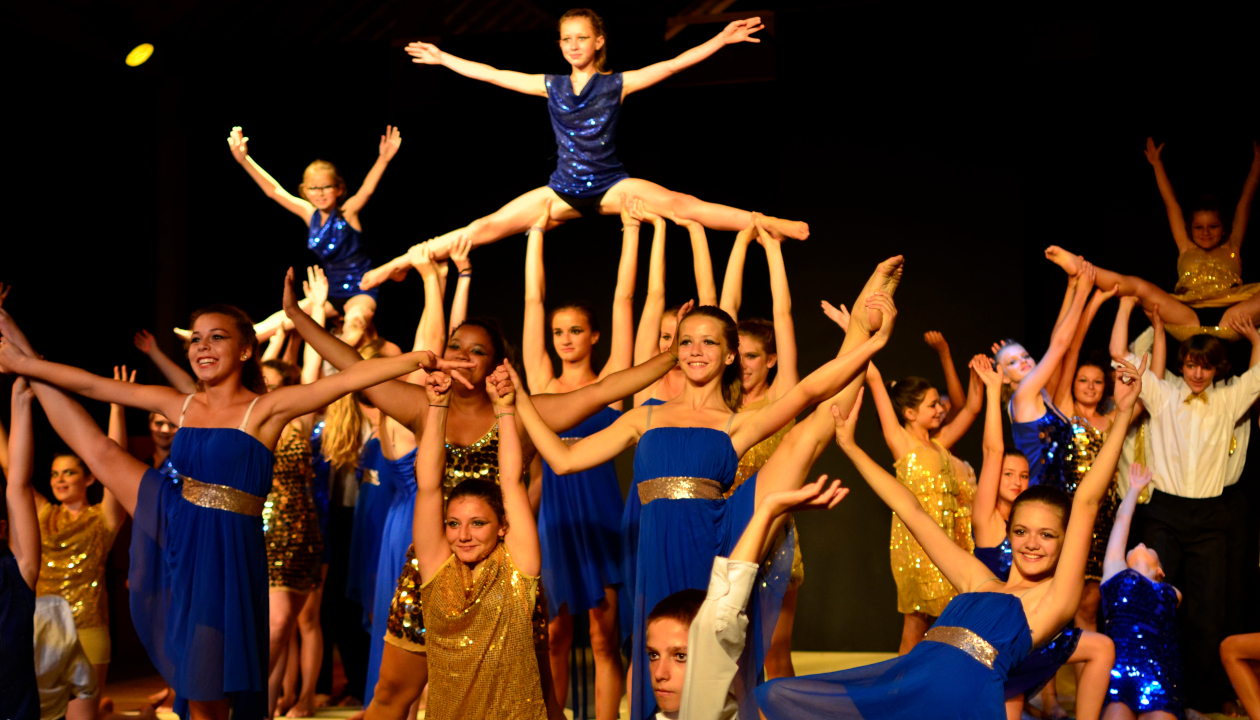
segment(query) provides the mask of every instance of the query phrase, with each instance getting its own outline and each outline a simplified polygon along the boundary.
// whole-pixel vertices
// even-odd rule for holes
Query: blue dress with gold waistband
[[[188,718],[188,702],[230,699],[236,720],[262,720],[267,714],[268,631],[268,577],[262,513],[266,495],[271,486],[275,456],[258,440],[240,429],[181,427],[169,454],[181,477],[173,479],[148,468],[140,483],[134,520],[129,577],[130,603],[134,625],[153,663],[176,694],[175,711],[183,718]]]
[[[761,712],[770,720],[794,720],[821,717],[851,720],[919,720],[923,718],[969,720],[1000,720],[1006,717],[1003,687],[1009,672],[1030,652],[1032,637],[1020,600],[1012,595],[995,592],[970,593],[955,596],[926,636],[909,654],[880,663],[826,674],[777,679],[755,688]]]
[[[633,595],[623,602],[633,602],[633,661],[632,716],[635,720],[652,717],[658,707],[652,690],[644,637],[647,617],[660,600],[683,589],[707,589],[714,557],[729,555],[752,515],[755,506],[757,475],[749,479],[727,500],[722,495],[734,480],[739,460],[727,432],[708,428],[668,427],[651,428],[639,438],[634,463],[636,486],[626,504],[637,509],[637,559]],[[778,615],[775,599],[781,600],[791,574],[792,547],[790,541],[774,553],[770,569],[763,575],[748,609],[750,637],[745,648],[750,661],[741,663],[742,668],[760,668]],[[741,712],[755,718],[755,707],[741,705]],[[744,699],[751,704],[751,692]]]

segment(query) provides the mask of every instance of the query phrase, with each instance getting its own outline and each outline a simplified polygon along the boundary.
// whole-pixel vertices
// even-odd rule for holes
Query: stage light
[[[142,43],[130,51],[126,57],[125,62],[128,66],[135,67],[140,65],[147,61],[154,52],[154,46],[149,43]]]

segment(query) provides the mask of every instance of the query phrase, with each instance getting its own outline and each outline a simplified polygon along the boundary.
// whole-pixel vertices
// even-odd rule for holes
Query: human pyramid
[[[759,17],[732,22],[709,42],[639,71],[607,72],[602,19],[580,8],[559,19],[559,43],[571,75],[525,75],[454,57],[425,42],[406,46],[414,61],[546,99],[560,156],[548,184],[383,264],[372,263],[359,216],[402,143],[398,128],[386,128],[377,161],[353,196],[331,162],[313,161],[292,195],[258,165],[239,126],[227,138],[232,155],[272,200],[302,218],[320,265],[285,276],[281,310],[257,324],[231,304],[198,309],[184,332],[188,365],[166,358],[146,332],[135,338],[171,385],[141,385],[122,367],[109,379],[42,357],[0,307],[0,371],[15,376],[4,468],[9,552],[0,557],[0,717],[94,719],[112,710],[101,696],[110,659],[103,562],[127,515],[133,517],[128,584],[133,623],[181,718],[214,720],[312,716],[325,639],[319,617],[335,549],[348,548],[343,585],[330,590],[361,605],[371,647],[357,656],[341,638],[342,663],[369,720],[501,718],[562,719],[576,614],[589,616],[598,720],[618,718],[624,695],[632,718],[1017,718],[1038,693],[1046,716],[1060,714],[1053,678],[1064,664],[1077,664],[1076,718],[1183,718],[1231,684],[1241,710],[1260,719],[1260,634],[1228,636],[1234,496],[1249,438],[1248,411],[1260,396],[1260,284],[1242,285],[1239,252],[1260,174],[1258,147],[1231,222],[1212,202],[1182,212],[1153,141],[1147,148],[1180,253],[1174,294],[1052,246],[1045,255],[1067,272],[1067,290],[1047,350],[1039,361],[1012,339],[972,358],[965,391],[943,336],[927,333],[948,380],[945,395],[919,377],[884,383],[873,361],[894,331],[907,261],[898,255],[879,264],[849,306],[821,305],[845,333],[835,358],[801,378],[782,243],[809,236],[808,225],[700,200],[626,174],[614,152],[621,101],[737,42],[758,42]],[[904,621],[899,658],[850,670],[796,678],[790,655],[794,610],[805,573],[793,513],[834,508],[849,490],[810,469],[833,440],[892,511],[890,559]],[[558,224],[597,214],[621,216],[622,234],[607,364],[591,364],[601,332],[590,304],[546,305],[543,236]],[[527,233],[523,344],[515,358],[495,318],[468,316],[472,250],[517,233]],[[373,323],[379,287],[416,269],[426,298],[410,353],[379,336]],[[664,238],[668,221],[689,230],[696,282],[696,300],[666,307]],[[69,450],[51,459],[53,503],[33,490],[32,408],[37,400]],[[746,252],[756,242],[768,258],[773,319],[739,318]],[[157,453],[144,462],[127,454],[123,407],[146,409]],[[877,416],[894,461],[891,471],[854,442],[862,409]],[[1119,306],[1107,355],[1081,352],[1098,309],[1114,297]],[[632,310],[641,232],[652,226],[647,295],[636,332]],[[705,230],[737,232],[719,297]],[[979,477],[950,450],[981,415],[984,437]],[[1253,346],[1250,368],[1231,378],[1224,342],[1244,338]],[[623,499],[612,459],[634,448],[634,489]],[[98,427],[72,394],[112,404],[108,434]],[[1155,332],[1129,344],[1129,315],[1140,304]],[[1227,307],[1219,325],[1204,325],[1196,308]],[[447,259],[457,268],[454,301],[446,310]],[[1169,374],[1165,330],[1181,342]],[[103,503],[86,500],[93,481],[105,486]],[[32,647],[63,671],[13,650]],[[65,647],[38,639],[60,627]],[[338,534],[336,518],[350,514],[354,528]],[[1004,443],[1004,410],[1015,446]]]

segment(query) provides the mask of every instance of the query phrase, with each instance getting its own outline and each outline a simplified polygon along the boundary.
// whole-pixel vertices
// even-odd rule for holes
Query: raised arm
[[[1102,304],[1114,296],[1119,291],[1119,284],[1108,291],[1096,291],[1091,295],[1078,323],[1072,340],[1063,358],[1061,376],[1063,381],[1059,383],[1054,400],[1054,404],[1070,416],[1075,414],[1073,388],[1082,348],[1090,326]]]
[[[1250,212],[1250,208],[1260,181],[1260,144],[1253,140],[1253,160],[1238,203],[1234,215],[1229,243],[1236,248],[1240,247],[1244,238]]]
[[[305,294],[312,302],[311,320],[321,328],[325,327],[326,321],[326,314],[325,305],[329,288],[327,279],[321,267],[316,265],[307,267],[307,280],[303,282]],[[323,359],[310,343],[304,343],[301,379],[302,384],[309,384],[322,377],[322,369]]]
[[[998,495],[1005,450],[1004,445],[1001,412],[1001,395],[1002,375],[994,369],[990,360],[985,355],[977,355],[971,362],[970,367],[980,378],[984,385],[986,393],[984,434],[982,443],[983,463],[979,477],[976,496],[973,502],[973,522],[975,538],[977,547],[993,547],[999,545],[1006,532],[1005,524],[997,508]]]
[[[439,371],[426,376],[424,390],[427,400],[427,418],[417,446],[416,467],[417,492],[413,520],[413,542],[421,576],[425,581],[432,577],[452,553],[445,535],[444,501],[442,489],[445,461],[445,432],[449,409],[450,377]]]
[[[937,353],[945,377],[947,393],[952,407],[945,419],[946,424],[963,409],[966,399],[960,379],[952,360],[952,355],[948,343],[942,334],[937,331],[929,331],[924,334],[924,342]]]
[[[6,472],[7,484],[5,494],[9,531],[9,546],[15,557],[23,579],[30,588],[35,588],[41,560],[41,542],[35,502],[35,493],[31,481],[34,464],[34,442],[32,416],[32,405],[34,394],[25,378],[19,377],[13,383],[11,405],[11,432],[8,439],[9,466]]]
[[[866,369],[866,383],[870,390],[870,396],[875,407],[885,441],[895,459],[900,458],[906,451],[905,444],[901,430],[902,424],[893,404],[881,373],[872,361]]]
[[[545,326],[545,274],[543,252],[544,232],[549,219],[551,202],[547,200],[542,215],[529,230],[527,243],[525,263],[525,296],[524,319],[521,348],[521,356],[529,391],[534,394],[543,393],[554,378],[554,368],[546,346],[549,335]]]
[[[992,573],[970,553],[957,545],[922,508],[914,494],[861,449],[855,442],[854,433],[861,405],[862,390],[859,390],[853,409],[845,416],[837,406],[833,411],[837,443],[871,487],[907,527],[934,563],[951,583],[962,592],[970,592],[992,577]]]
[[[1166,372],[1167,352],[1167,339],[1162,318],[1159,314],[1159,305],[1155,304],[1149,311],[1143,309],[1152,325],[1153,339],[1151,354],[1151,371],[1158,379],[1163,380]],[[1135,414],[1141,415],[1140,405]]]
[[[135,347],[147,356],[155,365],[168,383],[181,393],[187,395],[196,391],[196,382],[190,373],[166,355],[162,351],[149,331],[143,330],[137,332],[133,340]]]
[[[732,318],[738,322],[738,314],[742,304],[742,289],[747,250],[754,238],[758,237],[758,229],[753,222],[738,233],[729,256],[721,292],[720,308],[729,314]]]
[[[112,441],[125,451],[128,449],[128,437],[125,419],[125,407],[111,402],[107,434]],[[127,511],[108,488],[103,487],[102,506],[107,525],[111,530],[119,528],[125,519]],[[135,383],[135,370],[128,371],[126,366],[114,366],[114,379],[126,382]]]
[[[1260,332],[1257,332],[1254,322],[1250,315],[1240,314],[1229,319],[1229,327],[1248,340],[1251,345],[1248,368],[1255,367],[1260,361]]]
[[[488,65],[462,59],[446,53],[429,43],[413,42],[407,45],[406,52],[412,56],[412,62],[418,64],[441,65],[471,79],[487,82],[511,90],[525,94],[546,97],[545,75],[539,74],[528,74],[512,71],[500,70]]]
[[[1115,575],[1127,568],[1126,550],[1132,519],[1139,496],[1152,479],[1152,472],[1148,467],[1134,462],[1129,469],[1129,488],[1115,515],[1112,529],[1102,563],[1102,582],[1105,582]]]
[[[1094,272],[1092,264],[1082,261],[1084,268],[1077,277],[1068,280],[1076,288],[1065,319],[1057,325],[1052,335],[1049,348],[1033,370],[1023,378],[1014,391],[1013,400],[1017,421],[1025,421],[1029,412],[1023,412],[1035,407],[1036,400],[1053,375],[1061,369],[1060,364],[1075,333],[1088,293],[1092,290],[1094,281]]]
[[[398,128],[387,125],[386,133],[380,137],[378,152],[378,158],[366,176],[358,191],[344,201],[341,206],[341,210],[344,216],[351,218],[359,213],[374,193],[379,182],[386,168],[401,146],[401,135]]]
[[[634,361],[636,365],[645,362],[659,353],[661,322],[665,307],[665,232],[663,224],[654,224],[654,233],[650,253],[647,291],[634,346]],[[633,404],[637,407],[649,398],[650,392],[635,393]]]
[[[522,444],[516,422],[499,422],[500,436],[498,448],[499,473],[504,503],[505,519],[509,528],[505,541],[513,562],[520,571],[528,576],[538,576],[541,572],[541,552],[535,517],[524,481]],[[496,418],[515,417],[514,405],[516,392],[513,382],[495,382],[502,376],[491,376],[486,379],[486,390],[494,405]]]
[[[842,487],[839,479],[828,484],[826,475],[821,475],[817,481],[805,485],[798,489],[775,492],[767,495],[758,503],[753,515],[729,557],[733,561],[759,563],[766,553],[768,544],[792,513],[813,509],[833,509],[850,491]]]
[[[472,246],[471,240],[461,234],[456,240],[450,251],[450,259],[454,264],[457,270],[457,281],[451,306],[450,319],[450,326],[452,330],[460,326],[467,317],[467,311],[470,294],[472,267],[469,257]],[[444,342],[449,333],[441,339]]]
[[[248,147],[249,138],[244,136],[241,126],[235,126],[232,130],[227,140],[234,159],[241,165],[267,196],[308,223],[315,211],[315,207],[307,200],[294,196],[284,189],[283,186],[258,165],[249,154]]]
[[[623,98],[632,93],[654,85],[681,71],[706,59],[728,44],[743,42],[759,43],[760,39],[749,36],[763,28],[759,16],[735,21],[729,24],[717,35],[708,41],[684,52],[673,59],[653,64],[638,70],[628,71],[623,74]]]
[[[681,219],[672,213],[671,218],[674,223],[686,228],[688,232],[693,255],[693,265],[697,291],[697,298],[700,305],[707,305],[716,306],[718,302],[717,290],[714,278],[713,267],[706,234],[703,225],[694,221]]]
[[[609,358],[600,372],[600,378],[634,365],[634,340],[633,303],[637,272],[639,224],[630,218],[623,195],[621,218],[623,222],[622,247],[618,268],[617,282],[614,291],[612,318],[612,335]]]
[[[1153,167],[1160,194],[1164,202],[1171,231],[1180,253],[1195,246],[1188,234],[1182,209],[1177,201],[1176,196],[1161,159],[1161,155],[1164,144],[1155,145],[1152,137],[1148,137],[1146,143],[1145,154],[1148,161]]]
[[[937,440],[947,448],[952,448],[966,433],[979,415],[983,404],[983,386],[980,378],[973,369],[969,374],[969,385],[965,403],[959,412],[950,420],[942,426],[937,434]]]
[[[772,312],[777,358],[776,364],[777,374],[770,392],[772,399],[776,399],[792,389],[799,381],[797,362],[798,357],[792,311],[792,301],[782,251],[782,243],[769,235],[758,223],[758,229],[767,258],[772,298]]]
[[[1122,296],[1120,300],[1109,344],[1109,353],[1114,361],[1125,358],[1129,353],[1129,326],[1132,309],[1137,305],[1138,301],[1135,296]]]

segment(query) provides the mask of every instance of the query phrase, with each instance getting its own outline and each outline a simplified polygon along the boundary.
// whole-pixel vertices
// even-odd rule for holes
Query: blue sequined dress
[[[1012,422],[1011,431],[1015,445],[1027,458],[1029,465],[1029,487],[1046,482],[1062,489],[1069,478],[1075,482],[1076,476],[1067,466],[1069,450],[1073,443],[1073,432],[1071,424],[1053,404],[1048,394],[1043,389],[1042,396],[1047,411],[1042,417],[1030,422]],[[1013,419],[1013,406],[1009,412]]]
[[[361,294],[377,297],[377,290],[360,290],[359,284],[363,276],[373,265],[362,245],[360,232],[352,227],[338,210],[333,212],[325,219],[321,219],[321,212],[317,210],[312,214],[308,232],[308,248],[319,256],[329,283],[329,297],[335,299],[346,299]]]
[[[624,508],[620,487],[613,463],[609,461],[591,469],[567,475],[556,475],[547,463],[543,463],[542,499],[538,519],[538,527],[542,556],[542,580],[547,592],[549,616],[555,619],[561,606],[567,606],[568,613],[576,615],[595,607],[604,599],[606,586],[620,586],[622,557],[620,522]],[[607,428],[622,415],[619,411],[606,407],[575,427],[560,434],[561,439],[571,443]]]
[[[391,602],[394,596],[399,575],[406,561],[407,552],[413,541],[413,525],[417,487],[415,472],[416,448],[394,461],[383,457],[384,468],[380,474],[390,476],[389,484],[392,489],[392,495],[384,523],[375,572],[375,588],[372,606],[372,622],[370,630],[370,648],[364,707],[370,704],[378,680]]]
[[[658,707],[651,686],[644,636],[647,616],[664,597],[684,589],[707,589],[715,556],[728,556],[753,514],[758,476],[747,479],[728,500],[721,496],[734,480],[739,460],[727,432],[708,428],[670,427],[652,428],[649,414],[647,431],[639,438],[634,463],[636,486],[626,504],[637,509],[637,557],[645,560],[635,565],[634,594],[624,601],[633,603],[632,652],[634,685],[631,689],[634,720],[652,717]],[[772,570],[763,574],[747,610],[750,636],[744,654],[756,657],[740,664],[754,673],[762,666],[769,639],[778,616],[779,604],[790,577],[793,546],[789,541],[772,556]],[[752,693],[748,693],[740,712],[755,717]]]
[[[762,713],[770,720],[801,720],[805,718],[839,718],[847,720],[920,720],[924,718],[942,719],[997,720],[1005,717],[1003,686],[1010,671],[1030,652],[1031,633],[1019,598],[1002,592],[962,593],[953,598],[923,642],[918,643],[909,654],[880,663],[833,673],[772,680],[754,690]]]
[[[550,117],[557,145],[557,166],[547,186],[564,196],[589,197],[601,194],[621,180],[630,177],[616,157],[615,146],[616,128],[620,110],[623,82],[621,73],[604,74],[596,73],[588,80],[581,93],[574,94],[570,75],[546,75],[545,79]]]
[[[271,485],[275,455],[259,441],[241,429],[183,427],[177,432],[169,455],[181,474],[178,481],[147,469],[139,487],[130,552],[129,588],[132,619],[152,662],[176,693],[175,712],[187,719],[189,702],[231,699],[233,716],[239,720],[262,720],[267,714],[268,629],[268,575],[262,515],[263,501]]]
[[[1115,643],[1116,663],[1112,670],[1106,703],[1121,702],[1138,714],[1162,710],[1183,719],[1182,679],[1177,620],[1178,599],[1176,590],[1170,584],[1154,582],[1130,567],[1102,583],[1100,588],[1104,618],[1104,631]]]

